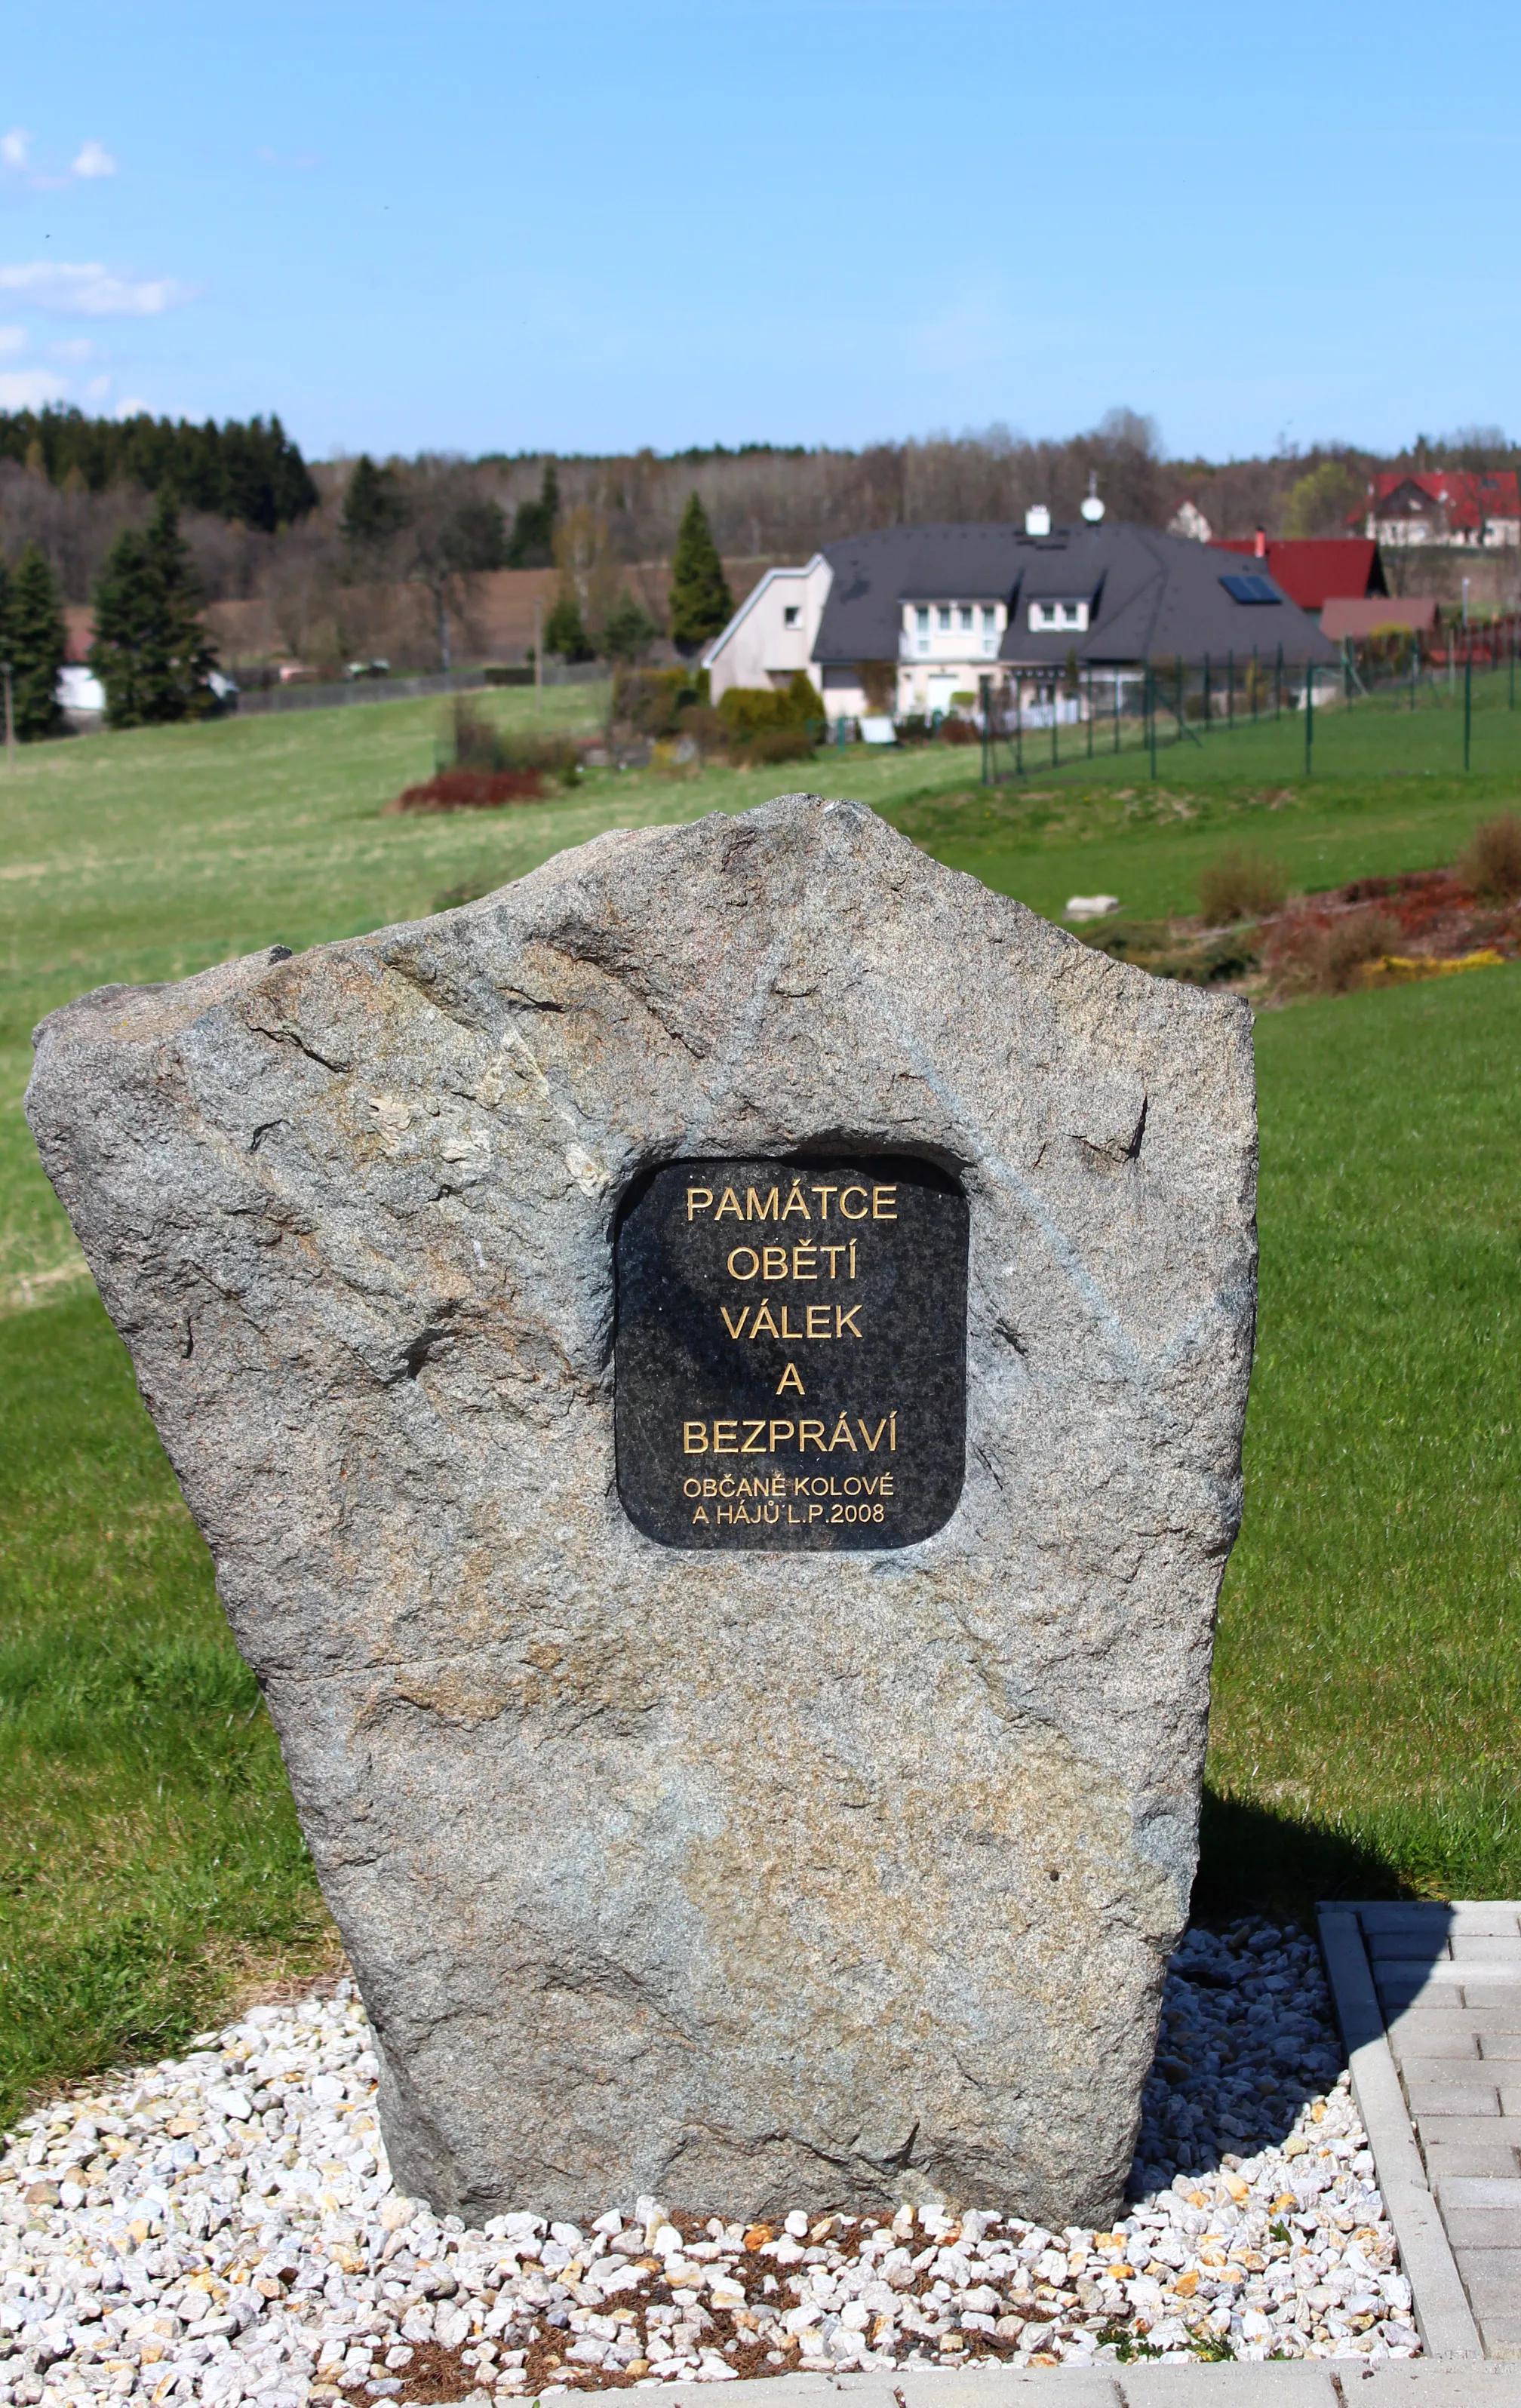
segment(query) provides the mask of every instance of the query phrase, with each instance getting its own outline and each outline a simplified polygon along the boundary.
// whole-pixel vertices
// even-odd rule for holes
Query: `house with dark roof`
[[[1109,708],[1116,686],[1139,677],[1147,663],[1260,658],[1332,665],[1341,655],[1258,562],[1235,564],[1209,546],[1122,523],[1050,527],[1043,511],[1031,511],[1025,528],[997,523],[888,528],[829,545],[801,567],[774,569],[761,580],[703,656],[715,702],[731,686],[785,685],[800,666],[814,679],[831,718],[889,709],[897,716],[974,707],[983,677],[992,677],[1006,704],[1055,706],[1058,689],[1074,680]]]
[[[1365,535],[1385,545],[1403,548],[1436,542],[1469,549],[1499,549],[1521,544],[1521,490],[1515,471],[1385,471],[1374,478],[1370,487],[1364,524]]]

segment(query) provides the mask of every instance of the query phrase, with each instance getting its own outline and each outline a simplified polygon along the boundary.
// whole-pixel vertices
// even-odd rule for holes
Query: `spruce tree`
[[[24,550],[11,583],[6,617],[6,640],[11,666],[15,730],[22,740],[35,740],[61,733],[64,724],[56,690],[67,646],[66,627],[58,589],[50,564],[35,541]]]
[[[579,602],[572,589],[561,591],[549,614],[543,629],[544,652],[559,655],[568,662],[581,662],[593,657]]]
[[[124,531],[109,553],[94,595],[95,635],[90,663],[106,690],[110,725],[121,727],[202,716],[215,705],[208,679],[217,658],[200,618],[201,593],[186,544],[179,535],[173,495],[165,489],[148,532]]]
[[[552,461],[545,467],[538,500],[521,503],[515,511],[513,527],[505,565],[514,568],[552,566],[554,556],[553,540],[560,509],[559,489],[555,466]]]
[[[391,471],[378,466],[367,453],[360,454],[348,485],[340,524],[341,534],[350,544],[377,547],[397,532],[406,520],[406,509]]]
[[[733,614],[734,603],[698,494],[693,493],[683,514],[673,555],[670,597],[671,637],[679,652],[689,655],[720,633]]]

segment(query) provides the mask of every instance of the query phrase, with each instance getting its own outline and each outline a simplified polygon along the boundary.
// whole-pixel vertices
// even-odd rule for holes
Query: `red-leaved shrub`
[[[393,812],[434,812],[466,809],[488,809],[510,803],[537,801],[544,797],[544,779],[538,770],[489,770],[456,768],[442,771],[424,783],[409,787],[387,810]]]

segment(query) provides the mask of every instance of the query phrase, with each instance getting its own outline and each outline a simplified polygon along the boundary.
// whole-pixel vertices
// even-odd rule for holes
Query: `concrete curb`
[[[1478,2329],[1419,2155],[1371,1976],[1356,1910],[1327,1903],[1319,1910],[1320,1938],[1338,2018],[1348,2053],[1354,2095],[1371,2146],[1381,2192],[1397,2237],[1403,2269],[1412,2286],[1415,2316],[1425,2348],[1433,2361],[1484,2358]]]
[[[1417,2359],[1372,2367],[1353,2358],[1302,2361],[1140,2364],[1016,2369],[995,2366],[973,2370],[909,2369],[860,2374],[800,2374],[725,2385],[722,2396],[739,2408],[1036,2408],[1043,2399],[1054,2408],[1521,2408],[1521,2365]],[[691,2408],[705,2408],[713,2399],[712,2386],[681,2385],[661,2392]]]

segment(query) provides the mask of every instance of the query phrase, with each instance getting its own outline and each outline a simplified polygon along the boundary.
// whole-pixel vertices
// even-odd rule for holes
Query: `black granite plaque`
[[[628,1197],[618,1228],[615,1433],[619,1496],[634,1525],[655,1541],[681,1548],[852,1550],[900,1547],[925,1539],[948,1521],[964,1481],[968,1206],[957,1185],[939,1169],[909,1157],[867,1156],[852,1160],[701,1160],[679,1163],[646,1177]]]

